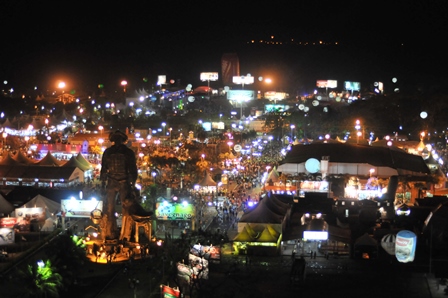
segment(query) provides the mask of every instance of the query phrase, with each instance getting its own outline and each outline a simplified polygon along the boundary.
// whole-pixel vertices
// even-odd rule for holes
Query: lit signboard
[[[337,80],[317,80],[316,82],[316,86],[319,88],[337,88]]]
[[[203,81],[217,81],[218,79],[218,72],[203,72],[201,73],[200,74],[200,80]]]
[[[402,230],[397,233],[395,243],[395,255],[398,261],[403,263],[412,262],[414,261],[415,254],[417,241],[417,237],[415,233],[411,231],[406,230]]]
[[[253,84],[254,82],[254,77],[250,76],[233,76],[232,81],[235,84],[245,85],[249,84]]]
[[[227,99],[231,101],[245,102],[248,101],[253,100],[255,97],[255,92],[252,90],[229,90],[227,93]]]
[[[10,228],[15,226],[17,222],[17,218],[13,217],[7,217],[3,218],[0,218],[0,228]]]
[[[191,220],[195,214],[195,209],[193,205],[189,203],[181,202],[183,203],[163,201],[156,203],[156,207],[155,214],[157,219],[162,220]]]
[[[303,238],[309,240],[328,240],[328,232],[324,231],[303,231]]]
[[[265,107],[265,112],[283,112],[289,109],[289,105],[273,104],[266,104]]]
[[[359,91],[361,89],[360,84],[361,86],[360,82],[357,82],[345,81],[344,85],[346,90]]]
[[[288,97],[290,95],[284,92],[269,91],[264,93],[264,97],[269,100],[282,100]]]
[[[90,218],[91,213],[94,209],[102,210],[103,206],[103,202],[95,200],[86,200],[66,199],[62,199],[61,202],[61,211],[64,213],[65,217],[75,217]]]
[[[214,129],[218,129],[222,130],[225,129],[225,125],[224,122],[212,122],[212,128]]]
[[[158,78],[157,85],[160,86],[164,84],[166,84],[166,75],[159,75]]]
[[[13,228],[0,228],[0,245],[7,244],[13,244],[14,242],[15,235],[14,230]]]

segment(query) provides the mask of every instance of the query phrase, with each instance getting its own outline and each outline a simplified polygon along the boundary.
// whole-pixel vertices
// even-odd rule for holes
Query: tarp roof
[[[12,156],[12,158],[18,162],[20,164],[26,165],[30,165],[35,163],[32,159],[28,158],[21,150],[18,150],[15,155]]]
[[[353,164],[377,167],[379,172],[380,168],[396,170],[399,175],[406,175],[425,176],[430,175],[430,170],[421,156],[410,154],[396,147],[379,147],[364,145],[341,143],[327,143],[313,144],[297,145],[293,146],[284,159],[280,163],[278,171],[282,173],[282,169],[286,169],[285,165],[292,164],[304,164],[308,159],[313,158],[321,160],[323,156],[329,156],[329,174],[334,174],[330,172],[332,164],[338,163],[343,164]],[[345,166],[343,170],[347,171],[357,167],[351,167]],[[358,173],[348,173],[351,174],[360,174]],[[346,174],[344,173],[335,173],[338,174]]]
[[[76,157],[76,158],[81,164],[86,166],[87,167],[92,167],[91,163],[79,152]]]
[[[0,165],[11,166],[15,165],[19,165],[19,162],[13,158],[9,152],[7,152],[2,155],[2,159],[0,161]]]
[[[201,180],[198,184],[202,187],[209,186],[216,186],[217,184],[212,178],[208,172],[206,172],[205,176],[202,181]]]
[[[73,155],[67,162],[62,165],[62,167],[77,167],[83,171],[86,171],[92,168],[83,164]]]
[[[255,208],[248,212],[243,214],[239,222],[256,223],[267,223],[280,224],[283,220],[286,214],[279,214],[272,210],[272,205],[267,202],[270,198],[266,197],[257,204]]]
[[[76,167],[50,167],[30,165],[0,165],[0,176],[4,178],[13,179],[17,178],[28,179],[54,179],[55,177],[69,181],[71,176],[75,170]]]
[[[273,181],[271,182],[277,182],[279,180],[279,176],[280,176],[275,166],[270,172],[267,177],[266,180],[267,182],[271,180]]]
[[[241,232],[237,234],[233,240],[233,241],[248,242],[256,240],[250,235],[251,234],[247,231],[246,226],[245,226]]]
[[[32,208],[39,207],[43,208],[46,212],[47,218],[52,216],[54,217],[61,209],[61,204],[43,196],[39,194],[29,201],[23,205],[18,208]]]
[[[63,162],[59,160],[52,155],[50,151],[48,151],[45,157],[40,160],[36,162],[36,165],[49,166],[60,166],[64,163]]]
[[[272,235],[267,227],[265,227],[261,234],[257,239],[258,242],[277,242],[278,238],[279,237],[274,237],[274,235]]]
[[[377,246],[378,244],[377,240],[376,240],[368,235],[368,233],[365,233],[355,241],[355,246]]]
[[[4,214],[6,215],[12,213],[14,210],[14,206],[9,202],[0,194],[0,214]]]

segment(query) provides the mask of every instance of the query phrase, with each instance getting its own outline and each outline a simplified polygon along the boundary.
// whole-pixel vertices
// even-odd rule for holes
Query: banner
[[[396,236],[395,243],[395,255],[398,261],[404,263],[413,262],[414,260],[416,248],[417,238],[416,234],[411,231],[405,230],[401,230],[403,231],[398,232]]]
[[[178,288],[172,288],[166,285],[161,285],[162,291],[161,290],[162,296],[162,297],[167,298],[175,298],[180,297],[180,292]]]

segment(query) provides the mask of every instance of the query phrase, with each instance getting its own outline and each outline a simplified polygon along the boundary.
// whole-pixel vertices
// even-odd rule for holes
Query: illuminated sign
[[[17,222],[17,218],[13,217],[8,217],[6,218],[0,218],[0,228],[5,228],[14,227],[14,226]]]
[[[200,80],[203,81],[217,81],[218,79],[218,72],[203,72],[201,73],[200,74]]]
[[[166,285],[161,285],[161,287],[162,297],[167,298],[175,298],[180,297],[180,292],[178,288],[172,288]]]
[[[252,90],[229,90],[227,93],[227,99],[231,101],[245,102],[248,101],[253,100],[255,97],[255,92]]]
[[[316,86],[319,88],[337,88],[337,80],[317,80],[316,82]]]
[[[416,234],[411,231],[405,230],[401,230],[403,231],[398,232],[396,236],[395,245],[395,255],[398,261],[404,263],[413,262],[414,260],[416,248],[417,238]]]
[[[265,112],[283,112],[289,109],[289,105],[273,104],[268,104],[266,105],[265,106]]]
[[[102,210],[103,206],[103,202],[95,200],[83,200],[69,199],[61,200],[61,210],[65,215],[65,217],[75,217],[90,218],[91,212],[96,209]]]
[[[309,240],[328,240],[328,232],[324,231],[304,231],[303,234],[303,238]]]
[[[249,84],[253,84],[254,82],[254,77],[250,76],[233,76],[232,81],[235,84],[245,85]]]
[[[162,220],[191,220],[195,214],[195,209],[193,205],[189,203],[183,202],[181,203],[164,201],[162,202],[157,202],[156,207],[155,214],[157,219]]]
[[[12,228],[0,228],[0,245],[5,244],[13,244],[14,242],[15,236],[14,229]]]
[[[30,231],[31,223],[33,223],[44,222],[46,218],[45,217],[45,212],[43,208],[39,207],[35,207],[33,208],[19,208],[15,209],[15,213],[17,218],[17,222],[16,227],[21,231]]]
[[[166,75],[159,75],[158,78],[157,85],[160,86],[164,84],[166,84]]]
[[[344,85],[346,90],[357,91],[359,91],[361,87],[359,86],[361,85],[360,82],[357,82],[345,81]]]
[[[288,97],[290,95],[284,92],[269,91],[264,93],[264,97],[269,100],[282,100]]]

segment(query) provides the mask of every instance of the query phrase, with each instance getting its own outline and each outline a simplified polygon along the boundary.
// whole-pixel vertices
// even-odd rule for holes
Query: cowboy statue
[[[149,220],[152,212],[144,210],[142,206],[138,203],[139,194],[135,187],[138,173],[135,154],[133,150],[126,146],[125,142],[129,139],[126,134],[118,130],[109,134],[109,141],[114,144],[106,149],[103,154],[100,178],[102,182],[102,187],[105,191],[106,196],[104,202],[102,228],[105,240],[114,240],[118,238],[121,240],[130,240],[134,221]],[[116,218],[116,205],[121,205],[122,219],[122,227],[119,237]]]

